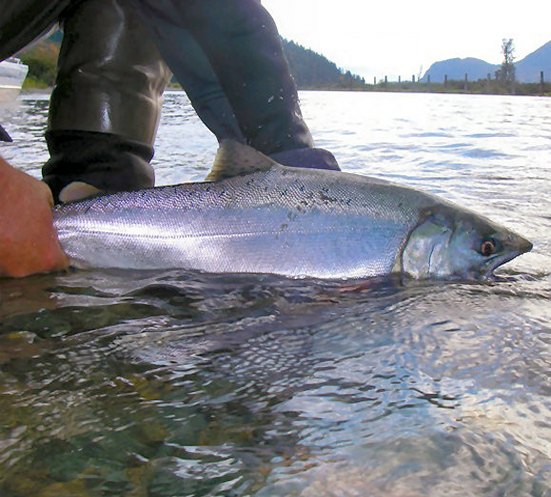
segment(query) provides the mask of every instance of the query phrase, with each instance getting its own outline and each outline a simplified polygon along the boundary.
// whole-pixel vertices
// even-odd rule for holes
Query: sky
[[[551,0],[457,0],[453,1],[417,0],[262,0],[263,4],[273,16],[282,36],[325,56],[339,67],[364,77],[368,83],[388,76],[389,80],[408,80],[423,74],[433,62],[458,57],[476,57],[495,64],[502,62],[501,45],[503,38],[513,38],[517,62],[551,40]]]

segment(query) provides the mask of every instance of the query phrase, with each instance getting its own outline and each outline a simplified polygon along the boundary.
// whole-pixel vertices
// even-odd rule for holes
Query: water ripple
[[[551,490],[551,381],[551,205],[548,199],[551,104],[546,99],[433,95],[302,92],[303,110],[319,146],[333,150],[345,170],[386,178],[437,193],[468,206],[526,235],[534,242],[535,250],[502,268],[496,282],[481,284],[377,281],[361,285],[259,276],[218,276],[187,272],[78,271],[0,282],[0,494],[14,496],[48,495],[333,496],[548,495]],[[155,162],[159,184],[203,179],[213,159],[216,142],[200,124],[183,93],[168,93],[157,142]],[[1,154],[37,176],[47,153],[41,137],[46,125],[47,95],[28,95],[7,112],[15,144],[2,145]]]

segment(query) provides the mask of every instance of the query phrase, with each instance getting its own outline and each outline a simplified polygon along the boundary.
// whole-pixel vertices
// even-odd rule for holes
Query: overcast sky
[[[501,43],[503,38],[514,38],[517,61],[551,40],[551,0],[461,0],[457,1],[425,0],[263,0],[263,4],[275,19],[282,36],[324,55],[340,67],[365,77],[367,82],[387,76],[393,81],[399,75],[406,79],[425,71],[436,61],[456,57],[476,57],[491,63],[501,63]]]

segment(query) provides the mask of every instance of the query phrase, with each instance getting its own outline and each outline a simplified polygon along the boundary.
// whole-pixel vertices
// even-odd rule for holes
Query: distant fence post
[[[487,75],[487,93],[490,93],[490,89],[491,75],[489,72]]]
[[[430,74],[427,75],[427,80],[426,91],[428,92],[430,91],[430,87],[431,79]]]
[[[448,83],[448,75],[446,74],[444,78],[444,88],[447,89]]]
[[[377,79],[378,78],[374,77],[374,83],[373,83],[375,87],[377,84]]]
[[[464,84],[464,91],[467,92],[468,88],[468,75],[469,74],[465,73]]]
[[[385,74],[384,83],[385,89],[387,86],[388,82],[388,78]]]
[[[412,75],[412,83],[416,84],[415,83],[415,75]]]
[[[545,83],[544,78],[544,71],[540,71],[540,93],[543,94],[544,92],[544,87]]]
[[[398,76],[398,83],[401,83],[401,76]]]

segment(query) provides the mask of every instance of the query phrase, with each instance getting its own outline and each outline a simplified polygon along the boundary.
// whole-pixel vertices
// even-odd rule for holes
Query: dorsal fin
[[[260,171],[266,171],[279,164],[251,147],[232,140],[222,140],[219,147],[212,169],[206,177],[205,181],[218,181],[227,178],[254,173]]]

